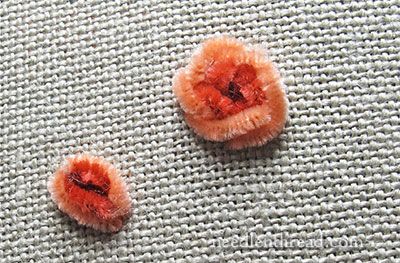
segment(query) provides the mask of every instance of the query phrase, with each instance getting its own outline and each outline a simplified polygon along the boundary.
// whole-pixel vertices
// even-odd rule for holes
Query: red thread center
[[[254,67],[248,64],[241,64],[236,67],[233,63],[225,62],[216,62],[209,67],[206,72],[204,81],[197,84],[194,88],[201,100],[205,102],[213,111],[217,119],[221,119],[239,112],[245,109],[253,106],[262,104],[265,98],[261,89],[261,84],[257,77],[256,71]]]
[[[110,186],[110,180],[108,176],[98,171],[91,171],[90,169],[85,171],[74,171],[67,175],[65,179],[65,188],[70,200],[79,205],[83,211],[88,211],[94,213],[98,217],[102,219],[107,219],[111,217],[113,212],[116,210],[116,207],[108,197]]]

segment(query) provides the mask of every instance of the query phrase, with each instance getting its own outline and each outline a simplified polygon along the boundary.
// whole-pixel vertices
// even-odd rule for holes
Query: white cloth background
[[[195,1],[48,1],[1,1],[0,6],[0,206],[0,262],[159,262],[163,261],[212,262],[336,262],[340,261],[395,262],[400,260],[400,142],[399,98],[400,38],[400,0],[366,1]],[[277,64],[284,78],[290,103],[289,120],[281,137],[264,147],[234,152],[225,151],[222,144],[207,142],[196,136],[186,125],[171,89],[171,80],[177,69],[185,65],[193,49],[203,40],[218,33],[227,34],[269,49],[270,58]],[[80,226],[57,210],[47,190],[47,180],[66,156],[82,152],[103,156],[118,167],[129,186],[134,208],[133,214],[121,232],[111,236]],[[322,235],[325,247],[251,246],[236,246],[230,243],[251,233],[261,240],[301,240],[308,243]],[[363,247],[337,247],[328,242],[353,239],[362,243]],[[216,245],[222,238],[228,245]]]

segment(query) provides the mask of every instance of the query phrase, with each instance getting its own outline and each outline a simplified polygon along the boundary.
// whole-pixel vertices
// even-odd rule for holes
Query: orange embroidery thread
[[[287,100],[279,74],[272,62],[265,60],[265,54],[258,50],[246,48],[244,44],[234,39],[226,37],[220,37],[205,41],[198,52],[194,54],[188,67],[179,70],[174,79],[173,90],[184,112],[185,118],[189,126],[193,128],[196,133],[206,139],[214,141],[226,141],[229,148],[236,149],[262,145],[274,138],[283,130],[287,116]]]
[[[125,184],[119,176],[119,172],[110,164],[101,158],[85,155],[81,155],[67,159],[67,163],[58,169],[49,182],[49,190],[53,199],[61,210],[76,220],[81,224],[93,227],[95,229],[105,232],[116,232],[122,228],[124,220],[130,215],[131,203]]]

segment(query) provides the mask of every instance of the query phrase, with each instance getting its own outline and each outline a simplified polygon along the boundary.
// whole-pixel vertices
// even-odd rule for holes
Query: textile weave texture
[[[0,8],[0,262],[332,262],[400,262],[400,123],[399,116],[400,100],[400,0],[282,1],[21,1],[1,1]],[[235,151],[227,151],[222,144],[205,141],[194,134],[185,123],[179,106],[172,92],[172,78],[177,70],[186,65],[192,52],[203,40],[219,34],[229,35],[266,49],[283,76],[289,100],[289,120],[281,136],[264,147]],[[133,214],[121,231],[113,235],[103,234],[80,225],[58,210],[47,190],[47,180],[67,156],[83,152],[104,157],[118,167],[129,187],[133,205]]]

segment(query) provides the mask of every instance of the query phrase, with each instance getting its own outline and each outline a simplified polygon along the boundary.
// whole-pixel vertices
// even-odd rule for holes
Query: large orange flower
[[[264,52],[254,49],[247,49],[244,44],[234,39],[226,37],[221,37],[205,41],[198,52],[193,55],[191,62],[186,68],[179,70],[174,79],[173,88],[179,102],[184,111],[184,116],[189,126],[193,128],[196,133],[209,140],[216,141],[226,141],[229,147],[233,149],[262,145],[278,135],[284,127],[287,116],[287,100],[278,71],[271,62],[266,60]]]

